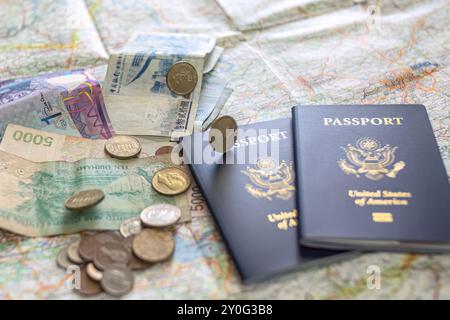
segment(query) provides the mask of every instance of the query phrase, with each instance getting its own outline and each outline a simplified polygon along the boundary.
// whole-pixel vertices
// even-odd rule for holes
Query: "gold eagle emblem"
[[[245,185],[246,190],[255,198],[265,198],[269,200],[274,196],[280,199],[286,200],[291,198],[295,189],[296,188],[292,185],[295,176],[291,161],[288,165],[283,159],[279,165],[275,159],[268,157],[260,158],[253,167],[247,167],[247,170],[240,171],[249,177],[251,183]]]
[[[353,174],[359,178],[361,175],[365,175],[368,179],[376,181],[381,179],[385,176],[392,178],[396,178],[398,172],[405,168],[405,162],[401,161],[395,163],[395,152],[398,147],[392,147],[388,144],[380,148],[380,143],[374,139],[365,137],[358,140],[355,147],[349,144],[345,147],[340,147],[346,152],[347,160],[341,159],[337,162],[343,172],[349,175]]]

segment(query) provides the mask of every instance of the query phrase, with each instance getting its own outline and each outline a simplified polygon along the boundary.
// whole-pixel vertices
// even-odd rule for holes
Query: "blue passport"
[[[224,155],[213,151],[208,141],[208,131],[202,138],[202,133],[197,133],[189,137],[184,137],[182,142],[184,157],[190,165],[191,171],[204,196],[213,217],[243,282],[247,283],[265,279],[273,275],[314,264],[328,263],[344,256],[343,252],[339,251],[306,248],[299,246],[298,231],[298,212],[296,206],[296,199],[292,123],[291,118],[240,126],[234,148]]]
[[[447,175],[426,110],[423,105],[343,105],[339,106],[300,106],[292,108],[295,140],[298,199],[301,215],[299,232],[302,244],[306,246],[337,249],[380,250],[418,252],[450,252],[450,189]]]

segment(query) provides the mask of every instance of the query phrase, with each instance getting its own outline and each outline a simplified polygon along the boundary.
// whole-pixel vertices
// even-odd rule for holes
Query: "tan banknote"
[[[89,158],[104,158],[109,156],[105,154],[104,147],[105,140],[95,140],[58,134],[26,127],[14,124],[8,124],[6,129],[0,146],[0,150],[13,154],[34,162],[55,161],[67,161],[71,162]],[[142,151],[139,157],[147,157],[165,153],[171,149],[176,143],[167,141],[167,138],[155,137],[136,137],[140,142],[142,146]]]
[[[101,230],[118,229],[122,221],[131,217],[138,216],[145,207],[158,203],[166,203],[178,206],[184,216],[189,215],[189,205],[186,193],[178,196],[165,196],[158,193],[152,188],[151,182],[153,174],[160,169],[173,166],[168,155],[129,160],[119,160],[110,158],[98,159],[86,159],[73,162],[60,161],[35,163],[0,150],[0,228],[28,236],[43,236],[72,233],[84,230]],[[91,189],[101,189],[105,194],[104,200],[94,207],[87,209],[82,212],[71,212],[65,208],[65,200],[76,192]]]

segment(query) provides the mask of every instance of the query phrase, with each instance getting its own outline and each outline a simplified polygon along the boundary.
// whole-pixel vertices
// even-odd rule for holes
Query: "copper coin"
[[[169,258],[173,253],[175,248],[175,244],[172,233],[168,231],[159,229],[144,229],[141,233],[135,236],[133,243],[133,253],[139,258],[145,261],[150,262],[158,262],[163,261]]]
[[[98,247],[95,253],[93,261],[95,265],[98,269],[103,270],[108,267],[114,265],[127,265],[130,259],[131,255],[129,251],[125,246],[125,245],[119,242],[108,242]]]
[[[166,76],[166,82],[169,89],[175,94],[184,96],[194,91],[198,81],[198,77],[197,72],[194,66],[188,62],[182,61],[173,64],[169,69]]]
[[[209,134],[209,142],[213,149],[217,152],[224,153],[232,149],[234,145],[237,140],[237,124],[235,120],[230,116],[223,116],[218,118],[211,124],[211,128]]]
[[[80,287],[75,289],[75,291],[82,295],[89,296],[98,294],[102,292],[102,288],[99,283],[99,282],[95,281],[88,276],[86,269],[86,267],[82,267],[80,270]]]
[[[116,235],[112,232],[102,232],[90,235],[82,236],[79,246],[79,253],[83,260],[88,261],[92,261],[97,248],[104,244],[104,243],[116,241],[120,241],[120,237]]]
[[[104,199],[105,195],[102,190],[95,189],[91,190],[87,190],[81,191],[76,193],[66,200],[65,207],[70,210],[76,211],[80,211],[89,208],[98,204]]]
[[[174,147],[172,146],[163,146],[161,147],[155,151],[155,155],[157,155],[170,154],[172,151]]]

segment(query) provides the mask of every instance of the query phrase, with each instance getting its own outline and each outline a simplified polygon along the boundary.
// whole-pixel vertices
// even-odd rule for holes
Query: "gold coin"
[[[180,61],[172,65],[169,69],[167,73],[166,80],[168,88],[174,93],[178,95],[186,95],[192,92],[195,88],[198,81],[197,71],[194,66],[189,63],[184,61]]]
[[[175,243],[172,235],[169,231],[157,229],[145,229],[136,236],[133,241],[133,246],[132,248],[135,255],[142,260],[149,262],[158,262],[163,261],[170,257],[174,253]]]
[[[156,172],[153,176],[152,181],[152,185],[155,190],[160,193],[166,195],[175,195],[180,194],[184,192],[190,187],[191,181],[189,177],[183,170],[172,167],[164,168]]]
[[[93,206],[99,203],[103,200],[105,196],[102,190],[94,189],[90,190],[86,190],[82,191],[76,193],[66,200],[65,207],[70,210],[77,211],[83,210]]]
[[[135,138],[128,136],[115,136],[105,141],[105,151],[112,157],[123,160],[133,158],[138,156],[142,148],[140,142]]]
[[[216,119],[211,125],[209,136],[209,142],[215,151],[219,152],[224,153],[230,150],[233,146],[237,140],[237,124],[235,120],[230,116],[223,116]]]

